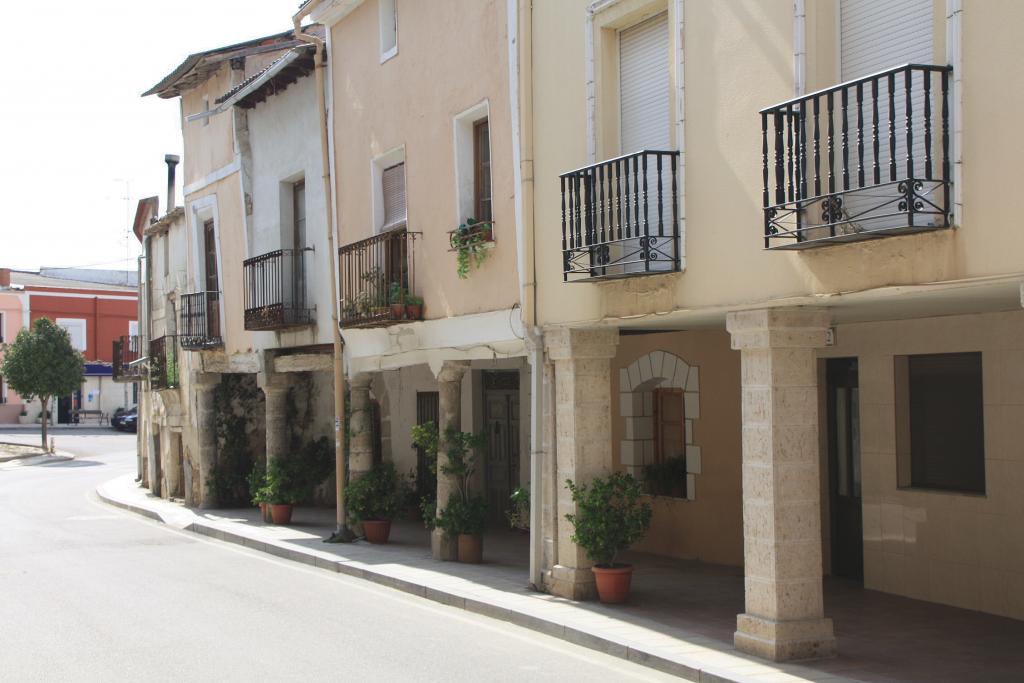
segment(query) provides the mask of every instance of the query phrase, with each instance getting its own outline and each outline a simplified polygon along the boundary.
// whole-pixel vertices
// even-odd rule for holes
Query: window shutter
[[[930,64],[934,61],[933,22],[934,0],[842,0],[840,9],[841,57],[841,80],[845,81],[861,77],[907,63],[919,63]]]
[[[382,231],[393,229],[405,225],[407,220],[406,193],[404,169],[404,162],[383,170],[382,184],[384,211],[384,220]]]
[[[626,154],[646,149],[659,150],[670,149],[670,108],[669,37],[668,14],[663,13],[634,26],[623,30],[619,34],[620,117],[620,137],[621,153]]]

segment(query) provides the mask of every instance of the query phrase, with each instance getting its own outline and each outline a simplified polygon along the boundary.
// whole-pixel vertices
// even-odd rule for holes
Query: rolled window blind
[[[404,169],[404,162],[383,170],[382,181],[384,212],[384,222],[381,230],[388,230],[404,226],[407,220],[406,191]]]

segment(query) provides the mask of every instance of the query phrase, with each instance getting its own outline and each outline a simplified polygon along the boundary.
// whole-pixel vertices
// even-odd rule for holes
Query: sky
[[[41,267],[96,267],[134,270],[141,245],[129,231],[138,199],[158,195],[162,212],[166,207],[166,153],[182,154],[178,100],[139,96],[184,60],[188,54],[290,29],[299,0],[176,0],[172,4],[150,0],[56,0],[42,5],[24,0],[0,2],[0,26],[4,29],[7,59],[0,110],[0,267],[35,270]],[[177,203],[181,202],[181,169],[179,165]]]

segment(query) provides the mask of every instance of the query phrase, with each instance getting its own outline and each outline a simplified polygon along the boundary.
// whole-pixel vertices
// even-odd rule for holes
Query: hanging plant
[[[478,221],[473,218],[467,218],[466,222],[462,224],[455,230],[449,232],[450,238],[451,250],[457,253],[457,274],[460,279],[468,279],[471,265],[477,269],[486,261],[489,252],[486,244],[494,242],[493,231],[493,223],[489,221]]]

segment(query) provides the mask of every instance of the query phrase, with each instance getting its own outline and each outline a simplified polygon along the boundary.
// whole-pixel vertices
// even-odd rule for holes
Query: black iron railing
[[[306,253],[313,251],[309,248],[300,250],[282,249],[244,260],[243,268],[245,286],[244,315],[244,325],[246,330],[275,330],[312,324],[312,310],[308,307],[305,262]]]
[[[142,364],[138,362],[141,358],[140,345],[140,337],[133,335],[131,336],[122,336],[113,341],[112,356],[112,379],[117,382],[139,382],[143,377]]]
[[[677,180],[679,153],[675,151],[657,151],[645,150],[561,174],[563,275],[565,281],[604,279],[679,271],[679,244]]]
[[[182,349],[199,350],[221,346],[223,342],[221,331],[220,310],[220,293],[215,291],[194,292],[180,296],[180,308],[178,336]]]
[[[416,316],[409,315],[410,307],[406,305],[410,300],[423,302],[416,297],[414,247],[418,234],[403,229],[389,231],[339,248],[340,286],[340,311],[339,326],[344,327],[371,327],[391,325]]]
[[[949,227],[951,174],[949,118],[951,67],[908,64],[799,97],[761,111],[764,225],[764,248],[803,248],[827,242],[848,241]]]
[[[150,386],[152,390],[161,390],[179,387],[179,367],[177,351],[178,343],[176,336],[170,335],[152,340],[149,345],[149,368]]]

